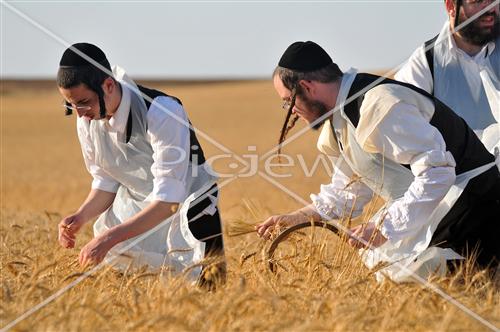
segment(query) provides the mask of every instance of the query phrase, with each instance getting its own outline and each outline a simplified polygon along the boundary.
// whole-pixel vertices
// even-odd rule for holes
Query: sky
[[[356,0],[288,1],[116,1],[1,1],[1,61],[1,78],[54,78],[59,60],[66,47],[75,42],[88,42],[98,45],[106,54],[110,62],[122,66],[133,77],[167,79],[226,79],[269,78],[281,55],[288,45],[297,40],[312,40],[321,45],[344,70],[353,67],[363,70],[381,70],[394,67],[405,61],[418,46],[438,33],[447,18],[443,0],[399,1]]]

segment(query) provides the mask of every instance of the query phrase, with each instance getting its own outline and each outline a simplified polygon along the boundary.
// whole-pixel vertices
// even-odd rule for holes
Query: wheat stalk
[[[231,237],[235,237],[244,235],[256,232],[255,228],[257,224],[252,222],[247,221],[243,219],[234,219],[234,220],[228,223],[227,234]]]

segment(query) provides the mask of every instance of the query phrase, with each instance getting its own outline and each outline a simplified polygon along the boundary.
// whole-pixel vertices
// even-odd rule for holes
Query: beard
[[[315,100],[312,100],[304,96],[301,96],[305,105],[306,105],[307,109],[312,113],[314,117],[314,121],[315,121],[324,115],[329,112],[329,108],[323,103],[319,101]],[[314,125],[310,125],[311,129],[315,130],[319,130],[323,124],[327,119],[327,117],[326,117]]]
[[[471,44],[478,46],[482,46],[494,40],[498,37],[500,33],[499,20],[499,16],[493,13],[485,13],[469,24],[461,29],[459,33],[465,40]],[[480,19],[487,17],[493,17],[495,22],[492,28],[490,29],[480,27]],[[460,16],[461,22],[458,23],[464,22],[467,18],[463,12]]]

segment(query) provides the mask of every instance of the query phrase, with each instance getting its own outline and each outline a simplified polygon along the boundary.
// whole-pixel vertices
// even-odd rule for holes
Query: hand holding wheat
[[[272,216],[262,223],[255,226],[255,231],[256,229],[258,235],[263,238],[267,240],[271,238],[272,232],[277,228],[286,228],[297,224],[304,221],[304,218],[299,215],[293,214],[286,214],[284,215],[278,215]]]
[[[58,225],[58,239],[60,244],[65,248],[73,248],[75,245],[76,234],[85,222],[82,219],[79,214],[73,214],[68,216],[61,220],[61,221]]]
[[[375,223],[368,223],[359,225],[351,229],[351,235],[348,241],[350,245],[358,249],[367,247],[366,243],[371,247],[375,247],[376,248],[384,244],[387,240],[376,226]],[[365,243],[359,240],[361,239],[365,241]]]

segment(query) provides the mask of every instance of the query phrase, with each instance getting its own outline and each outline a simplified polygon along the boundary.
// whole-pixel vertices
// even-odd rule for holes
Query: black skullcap
[[[102,65],[108,69],[110,69],[109,63],[103,51],[95,45],[87,43],[77,43],[66,49],[61,58],[59,65],[62,67],[76,67],[92,65],[89,61],[73,50],[75,49],[86,55],[95,61]]]
[[[291,70],[306,72],[318,70],[325,67],[333,62],[331,58],[321,46],[311,41],[303,42],[299,41],[290,45],[283,54],[278,65]]]

